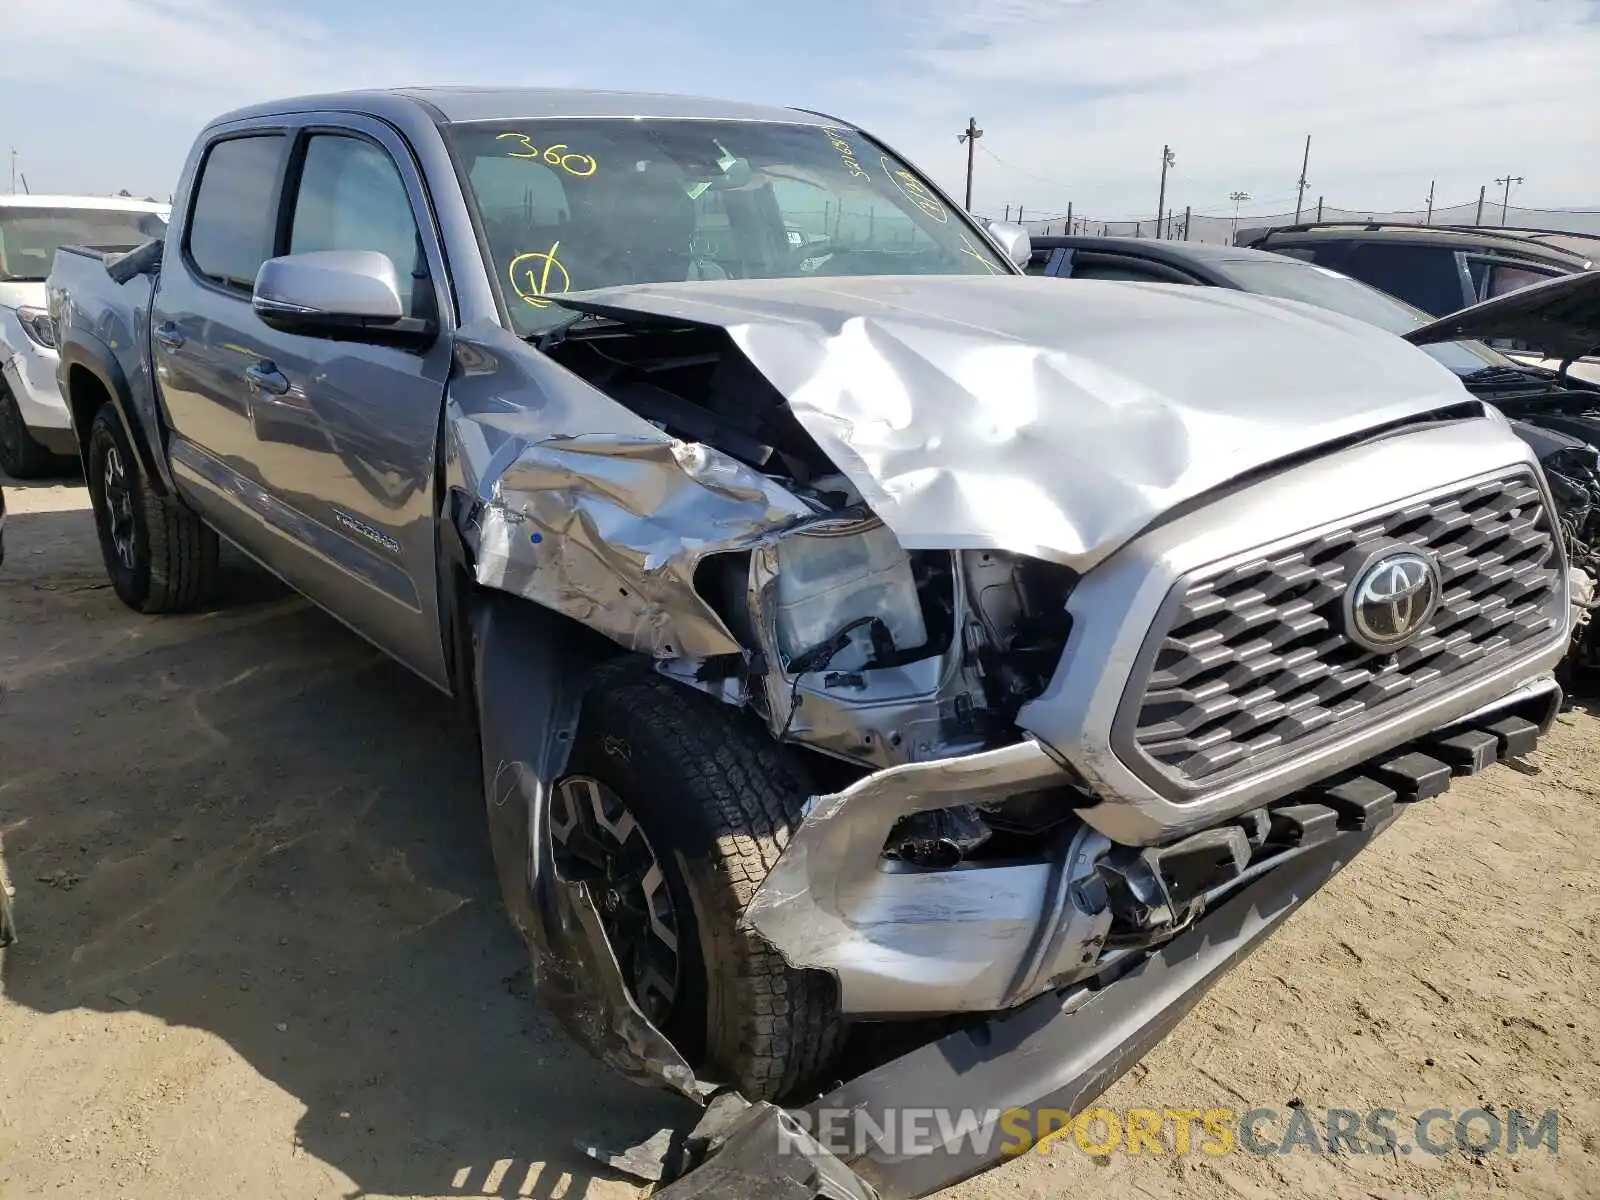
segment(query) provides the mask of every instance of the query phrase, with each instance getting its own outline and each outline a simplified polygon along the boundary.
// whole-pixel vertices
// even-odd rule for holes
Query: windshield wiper
[[[622,323],[612,318],[593,313],[573,312],[572,319],[538,334],[530,334],[526,340],[533,340],[538,350],[545,352],[559,345],[573,332],[601,327],[615,326]]]

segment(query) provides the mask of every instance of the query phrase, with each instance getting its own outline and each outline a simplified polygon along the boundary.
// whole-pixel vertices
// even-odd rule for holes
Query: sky
[[[170,195],[194,133],[215,114],[243,104],[304,92],[427,83],[536,85],[678,92],[823,110],[867,128],[961,197],[967,153],[956,137],[971,115],[984,131],[975,156],[974,209],[989,216],[1021,204],[1029,217],[1066,212],[1111,220],[1155,213],[1163,144],[1173,147],[1167,204],[1227,215],[1234,190],[1250,194],[1243,215],[1292,212],[1306,135],[1312,135],[1307,201],[1354,209],[1422,209],[1432,181],[1439,207],[1476,200],[1479,186],[1514,175],[1513,205],[1600,209],[1600,0],[813,0],[789,5],[766,0],[619,0],[564,4],[522,0],[4,0],[5,51],[0,54],[0,156],[12,147],[32,191]],[[9,160],[0,157],[0,191],[9,187]]]

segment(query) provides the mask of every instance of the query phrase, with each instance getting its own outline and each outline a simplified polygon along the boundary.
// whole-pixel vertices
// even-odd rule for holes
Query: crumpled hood
[[[571,308],[635,322],[642,316],[720,327],[786,398],[800,423],[908,549],[1005,549],[1086,569],[1119,547],[1160,514],[1239,475],[1337,439],[1470,399],[1452,372],[1390,333],[1325,310],[1221,289],[1014,277],[857,277],[662,284],[602,289],[561,298]]]

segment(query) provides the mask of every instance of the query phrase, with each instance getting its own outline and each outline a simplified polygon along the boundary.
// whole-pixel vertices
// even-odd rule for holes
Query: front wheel
[[[589,684],[568,773],[553,790],[550,821],[557,868],[566,879],[587,881],[630,993],[651,1021],[694,1063],[732,1080],[749,1099],[777,1100],[822,1081],[837,1059],[843,1031],[834,980],[824,973],[792,969],[759,935],[739,928],[739,917],[782,851],[811,790],[802,768],[743,713],[689,692],[630,657],[598,668]]]
[[[144,475],[115,410],[108,405],[101,408],[91,424],[87,457],[87,479],[104,562],[117,597],[133,610],[149,614],[188,611],[204,603],[213,589],[218,572],[219,546],[216,534],[176,497],[164,497],[155,492]]]

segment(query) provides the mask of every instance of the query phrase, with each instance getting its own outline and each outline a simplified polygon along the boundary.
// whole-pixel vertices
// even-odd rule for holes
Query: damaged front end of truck
[[[657,1180],[689,1173],[664,1196],[921,1196],[992,1163],[1000,1151],[955,1138],[928,1150],[830,1144],[815,1131],[830,1110],[881,1115],[913,1093],[989,1113],[1044,1103],[1075,1109],[1125,1071],[1233,964],[1411,802],[1533,746],[1560,698],[1549,672],[1568,635],[1565,565],[1541,474],[1527,449],[1420,354],[1342,318],[1286,313],[1248,297],[1089,285],[1069,291],[1018,279],[864,279],[641,286],[562,298],[573,318],[534,347],[496,327],[459,335],[445,430],[452,524],[477,597],[470,630],[491,828],[505,900],[531,949],[538,995],[577,1038],[615,1068],[710,1105],[698,1131],[609,1161]],[[598,661],[625,651],[651,660],[658,676],[751,715],[824,781],[740,920],[794,967],[827,973],[849,1020],[920,1029],[908,1053],[871,1060],[807,1110],[748,1103],[681,1053],[626,984],[590,883],[563,877],[551,834],[554,791],[580,726],[585,679]],[[1431,588],[1392,645],[1361,624],[1364,581],[1417,561]],[[1314,403],[1285,404],[1280,389],[1309,371],[1325,363]],[[1245,365],[1217,346],[1269,333]],[[1160,320],[1171,361],[1151,362],[1147,329]]]

